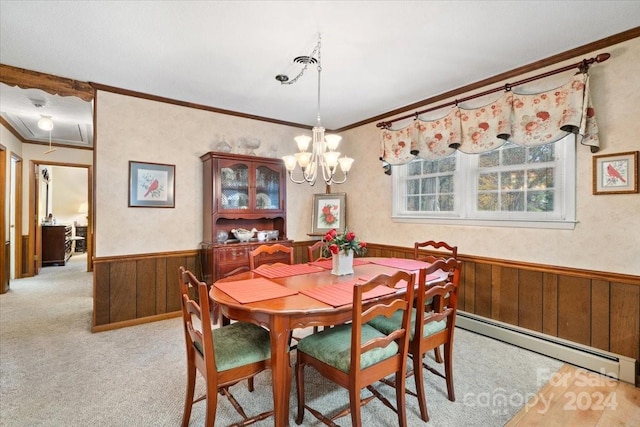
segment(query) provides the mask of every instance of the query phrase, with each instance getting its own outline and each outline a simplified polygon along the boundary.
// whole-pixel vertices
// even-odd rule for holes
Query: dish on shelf
[[[228,207],[229,203],[228,198],[223,194],[221,194],[221,203],[223,207]]]
[[[264,193],[258,193],[256,196],[256,204],[258,209],[270,209],[272,208],[271,203],[271,201],[268,195]]]
[[[234,208],[248,208],[248,196],[247,194],[238,192],[228,196],[228,206]]]

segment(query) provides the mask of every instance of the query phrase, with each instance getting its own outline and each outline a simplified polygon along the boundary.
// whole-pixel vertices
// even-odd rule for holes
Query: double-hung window
[[[417,159],[407,164],[393,168],[393,218],[398,221],[409,222],[428,222],[481,225],[572,229],[575,222],[575,137],[570,135],[557,142],[544,145],[524,147],[509,142],[497,149],[479,154],[468,154],[457,152],[447,157],[434,160]]]

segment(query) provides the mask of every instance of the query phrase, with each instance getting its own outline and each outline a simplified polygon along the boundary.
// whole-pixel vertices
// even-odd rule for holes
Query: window
[[[495,150],[480,154],[468,154],[457,152],[448,157],[432,160],[417,159],[405,165],[393,167],[394,219],[399,221],[418,222],[463,223],[484,225],[552,228],[573,228],[575,217],[575,139],[572,134],[557,142],[533,147],[523,147],[510,142]]]

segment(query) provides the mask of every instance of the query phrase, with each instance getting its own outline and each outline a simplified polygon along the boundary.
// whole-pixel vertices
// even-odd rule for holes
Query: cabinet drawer
[[[236,247],[222,248],[216,249],[217,260],[219,264],[226,263],[230,263],[241,262],[248,263],[248,254],[253,248],[244,246],[242,247]]]

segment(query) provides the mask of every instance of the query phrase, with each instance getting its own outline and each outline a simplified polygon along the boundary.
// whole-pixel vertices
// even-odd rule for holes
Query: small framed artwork
[[[344,230],[346,223],[346,193],[335,193],[333,194],[313,194],[313,201],[312,224],[312,235],[324,234],[334,228],[339,231]]]
[[[593,194],[619,194],[638,193],[638,151],[633,151],[614,154],[593,156]]]
[[[161,207],[174,208],[175,176],[175,165],[129,161],[129,207]]]

